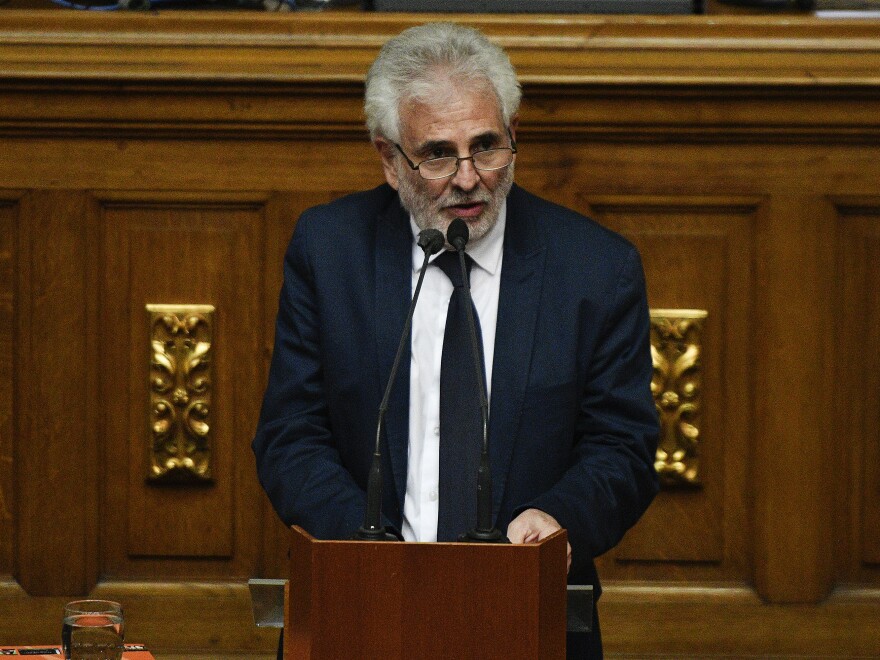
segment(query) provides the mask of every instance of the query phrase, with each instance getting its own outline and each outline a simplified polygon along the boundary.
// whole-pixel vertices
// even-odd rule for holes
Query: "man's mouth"
[[[485,202],[471,202],[473,203],[457,204],[446,208],[456,217],[460,217],[464,219],[473,218],[479,215],[485,207]]]

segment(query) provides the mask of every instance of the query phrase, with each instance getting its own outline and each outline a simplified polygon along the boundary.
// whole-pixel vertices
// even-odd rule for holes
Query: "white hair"
[[[487,86],[495,93],[505,125],[518,112],[521,96],[521,90],[515,71],[503,49],[489,41],[484,35],[475,29],[451,23],[430,23],[408,29],[386,42],[367,74],[364,109],[371,139],[381,136],[396,142],[400,141],[400,108],[402,103],[411,101],[426,102],[437,101],[448,89],[444,89],[444,82],[460,83],[465,82],[474,86]]]

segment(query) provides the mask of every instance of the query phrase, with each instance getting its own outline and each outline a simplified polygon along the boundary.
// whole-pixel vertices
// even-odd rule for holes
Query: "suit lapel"
[[[407,215],[395,196],[387,211],[378,219],[376,236],[375,291],[374,302],[379,372],[380,378],[378,400],[382,397],[393,363],[405,321],[411,295],[412,235]],[[409,383],[410,363],[408,351],[400,363],[385,418],[385,436],[387,440],[387,454],[390,460],[399,508],[402,512],[406,482],[409,415]]]
[[[508,198],[507,212],[492,379],[490,422],[490,453],[493,481],[493,515],[497,516],[503,497],[520,420],[533,350],[546,251],[537,234],[536,225],[537,219],[524,212],[523,203],[517,203],[523,193],[515,185]]]

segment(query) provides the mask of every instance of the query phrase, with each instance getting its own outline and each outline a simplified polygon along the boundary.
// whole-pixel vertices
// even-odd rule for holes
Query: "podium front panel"
[[[540,543],[523,545],[492,545],[449,543],[376,543],[353,541],[316,541],[300,529],[294,527],[291,544],[291,577],[284,653],[287,659],[396,658],[445,659],[449,658],[560,659],[565,657],[566,595],[566,533],[561,531]]]

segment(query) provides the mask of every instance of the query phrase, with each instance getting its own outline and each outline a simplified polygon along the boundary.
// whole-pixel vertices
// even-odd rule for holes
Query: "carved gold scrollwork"
[[[147,480],[155,482],[171,482],[208,483],[212,481],[211,468],[210,418],[212,371],[211,357],[214,307],[209,305],[160,305],[148,304],[146,308],[150,321],[151,360],[150,369],[150,463]]]
[[[658,309],[651,311],[651,350],[653,362],[653,376],[651,387],[661,422],[661,435],[654,464],[662,481],[667,486],[700,486],[699,458],[700,422],[702,395],[701,337],[706,310]]]

